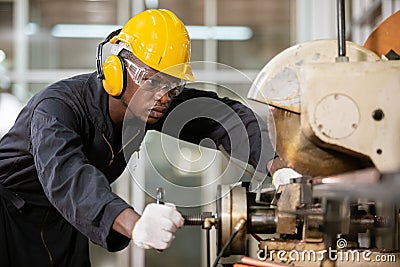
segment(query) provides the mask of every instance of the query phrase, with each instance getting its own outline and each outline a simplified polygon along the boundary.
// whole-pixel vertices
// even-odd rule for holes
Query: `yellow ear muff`
[[[104,78],[102,82],[105,90],[108,94],[112,96],[117,97],[121,95],[125,89],[126,85],[126,74],[124,60],[120,57],[116,55],[112,55],[107,58],[103,64],[102,69],[103,67]]]

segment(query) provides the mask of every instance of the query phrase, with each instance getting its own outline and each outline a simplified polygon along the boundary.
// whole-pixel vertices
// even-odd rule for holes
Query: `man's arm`
[[[124,210],[116,217],[112,226],[112,229],[117,232],[118,232],[131,239],[132,237],[132,232],[134,227],[136,223],[139,220],[140,216],[132,209],[128,208]]]
[[[227,98],[220,98],[216,93],[207,91],[185,88],[181,94],[173,100],[169,112],[156,124],[148,128],[154,129],[186,141],[197,144],[201,144],[213,148],[218,148],[222,146],[229,155],[253,166],[255,170],[265,174],[268,173],[267,166],[267,162],[273,158],[275,154],[269,138],[267,127],[264,121],[249,108],[237,101]],[[209,145],[201,141],[211,139],[214,143]],[[259,184],[263,181],[256,181]]]

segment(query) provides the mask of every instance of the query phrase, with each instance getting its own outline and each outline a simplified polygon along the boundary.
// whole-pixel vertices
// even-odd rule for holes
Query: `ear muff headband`
[[[102,52],[104,44],[108,43],[112,38],[120,33],[121,29],[117,29],[119,30],[114,31],[107,36],[105,40],[98,44],[97,49],[96,57],[97,77],[102,80],[103,86],[107,93],[112,96],[118,97],[122,94],[126,87],[126,72],[124,60],[120,56],[116,55],[112,55],[107,58],[103,64],[102,61]]]

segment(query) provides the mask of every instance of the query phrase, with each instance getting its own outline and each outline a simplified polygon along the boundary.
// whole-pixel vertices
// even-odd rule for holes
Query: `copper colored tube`
[[[262,261],[252,258],[244,256],[244,257],[241,258],[241,263],[246,264],[253,266],[260,267],[294,267],[296,266],[280,263],[276,263],[264,261]]]

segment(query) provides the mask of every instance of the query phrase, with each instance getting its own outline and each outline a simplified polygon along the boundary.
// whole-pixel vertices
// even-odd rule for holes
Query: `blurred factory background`
[[[0,136],[10,127],[22,105],[34,94],[52,82],[80,73],[95,71],[95,54],[97,44],[113,30],[124,24],[132,15],[149,8],[165,8],[174,11],[188,27],[192,42],[192,61],[217,62],[231,67],[239,71],[249,78],[247,81],[238,76],[236,71],[220,67],[216,64],[207,64],[204,68],[195,69],[194,74],[206,81],[211,74],[215,82],[224,84],[229,90],[216,89],[219,94],[245,98],[251,82],[266,63],[281,51],[295,44],[310,40],[336,38],[336,1],[330,0],[145,0],[0,0]],[[207,266],[204,260],[205,242],[201,228],[185,228],[178,232],[172,247],[163,253],[139,250],[132,245],[118,253],[110,253],[92,245],[92,264],[99,267],[114,266],[189,266],[194,267]],[[219,173],[225,160],[220,156],[205,172],[181,173],[174,173],[174,170],[162,156],[150,151],[158,149],[160,140],[157,133],[147,135],[145,155],[140,157],[134,170],[136,179],[132,179],[128,170],[113,187],[140,212],[146,203],[154,200],[140,189],[141,182],[146,183],[147,176],[151,179],[158,174],[148,164],[149,159],[157,170],[164,173],[170,172],[172,176],[186,177],[186,186],[197,186],[204,177],[211,173]],[[347,0],[346,5],[347,39],[361,45],[378,23],[400,9],[400,0]],[[266,112],[266,106],[248,102],[262,117]],[[199,150],[187,144],[183,144],[194,158]],[[205,207],[187,208],[181,207],[189,212]]]

